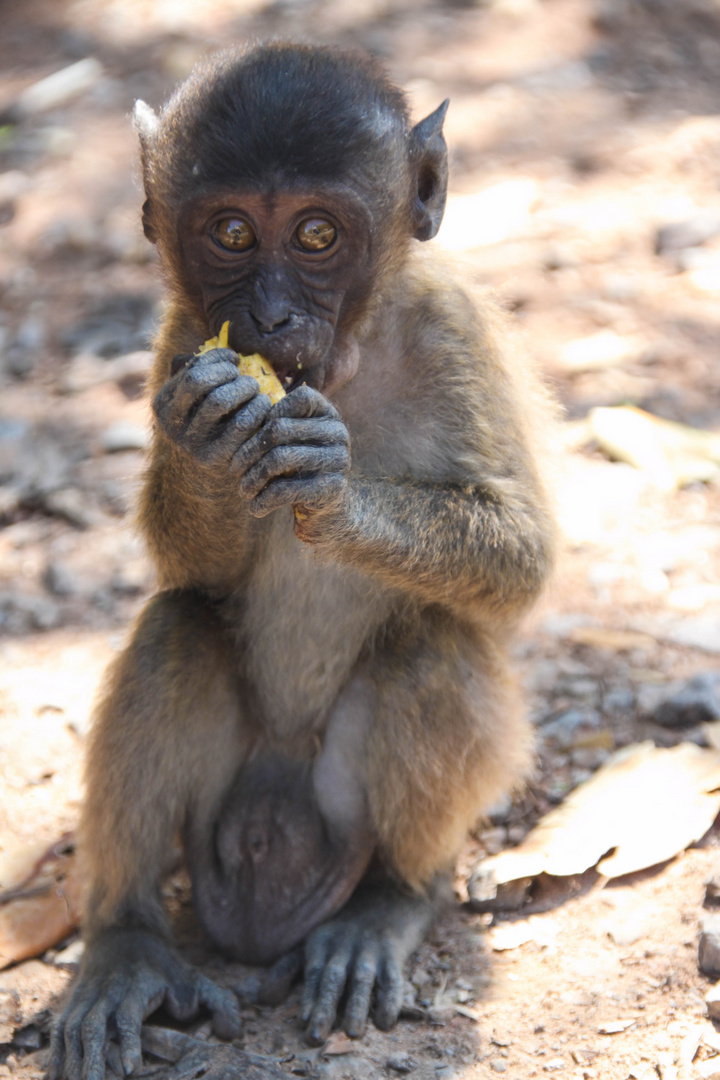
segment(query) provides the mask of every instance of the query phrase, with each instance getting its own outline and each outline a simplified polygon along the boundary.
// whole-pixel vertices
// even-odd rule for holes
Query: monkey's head
[[[445,207],[448,157],[441,128],[448,102],[414,127],[410,127],[404,96],[370,58],[331,49],[275,45],[227,54],[196,70],[157,117],[142,101],[136,106],[136,123],[140,133],[146,195],[143,218],[146,236],[158,245],[172,285],[214,336],[229,319],[231,346],[240,353],[263,353],[288,387],[302,380],[321,390],[352,375],[358,332],[386,283],[405,260],[411,239],[428,240],[437,233]]]

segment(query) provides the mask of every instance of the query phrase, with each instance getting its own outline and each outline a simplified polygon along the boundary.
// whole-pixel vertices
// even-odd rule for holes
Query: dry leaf
[[[479,1010],[455,1003],[454,1008],[455,1012],[467,1018],[476,1022],[482,1020],[483,1015]]]
[[[81,918],[81,903],[82,889],[75,854],[67,854],[61,843],[46,850],[44,857],[36,861],[34,872],[20,886],[0,894],[0,970],[18,961],[39,955],[63,939],[78,926]]]
[[[656,643],[655,639],[649,635],[641,632],[600,627],[586,626],[582,627],[575,627],[568,636],[568,640],[596,648],[602,648],[614,651],[626,651],[634,649],[645,649],[653,647]]]
[[[660,489],[669,491],[695,481],[706,481],[712,478],[720,465],[720,434],[692,428],[688,426],[665,420],[632,406],[596,407],[590,411],[589,417],[594,435],[600,445],[610,456],[645,471]]]
[[[484,860],[481,869],[492,874],[497,884],[545,873],[558,876],[576,875],[594,866],[606,877],[618,877],[668,860],[705,835],[720,810],[720,751],[703,749],[689,742],[669,749],[657,748],[649,741],[619,750],[585,783],[576,788],[560,806],[548,813],[518,846]]]
[[[339,1056],[355,1052],[357,1049],[357,1043],[341,1032],[332,1033],[322,1051],[323,1056]]]
[[[628,1020],[620,1020],[601,1025],[597,1029],[599,1034],[614,1034],[621,1033],[634,1026],[637,1022],[633,1019]]]

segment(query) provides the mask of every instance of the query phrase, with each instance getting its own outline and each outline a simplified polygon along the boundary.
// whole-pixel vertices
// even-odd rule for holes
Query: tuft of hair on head
[[[133,125],[137,131],[142,141],[147,141],[154,137],[158,130],[159,124],[159,120],[157,115],[154,111],[146,102],[141,99],[137,99],[134,106],[133,113]]]

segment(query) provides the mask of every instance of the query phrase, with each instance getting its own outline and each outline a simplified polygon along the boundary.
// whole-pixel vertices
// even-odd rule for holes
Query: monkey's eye
[[[244,219],[228,217],[220,220],[212,228],[211,233],[215,241],[224,249],[235,252],[247,251],[255,245],[256,239],[254,231]]]
[[[325,250],[333,245],[337,236],[337,229],[328,221],[317,218],[311,218],[302,222],[296,230],[296,238],[301,247],[308,251],[316,252]]]

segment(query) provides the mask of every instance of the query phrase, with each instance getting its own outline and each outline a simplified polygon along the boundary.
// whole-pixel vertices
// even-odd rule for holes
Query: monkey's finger
[[[201,974],[198,978],[198,998],[201,1005],[211,1012],[213,1030],[218,1037],[229,1040],[238,1037],[242,1030],[242,1022],[238,1002],[233,992],[219,986]]]
[[[108,995],[103,995],[89,1011],[82,1021],[82,1042],[84,1053],[83,1067],[81,1075],[84,1080],[104,1080],[105,1074],[105,1049],[107,1037],[107,1025],[108,1017],[114,1006],[114,1000]]]
[[[54,1026],[51,1036],[50,1054],[48,1064],[48,1080],[62,1080],[65,1055],[65,1036],[64,1032],[63,1017]]]
[[[317,418],[296,420],[289,418],[276,419],[271,411],[270,417],[256,435],[242,446],[235,456],[233,464],[234,471],[243,473],[256,464],[271,449],[278,446],[308,445],[321,446],[349,446],[349,434],[343,422],[330,419],[318,422]]]
[[[183,428],[188,421],[190,411],[198,406],[209,392],[219,386],[243,377],[238,375],[237,368],[229,363],[207,364],[200,365],[196,363],[184,369],[161,387],[152,402],[153,411],[161,427],[170,433]]]
[[[284,417],[301,418],[318,417],[322,416],[332,419],[339,419],[339,413],[326,397],[318,391],[304,384],[297,387],[276,403],[273,409],[273,416],[279,418]]]
[[[377,958],[375,950],[367,948],[361,951],[354,964],[352,973],[350,993],[344,1015],[343,1028],[351,1038],[358,1038],[362,1036],[365,1030],[370,1009],[370,1003],[377,972]]]
[[[350,462],[348,449],[344,446],[319,447],[297,446],[279,446],[272,449],[265,454],[258,463],[246,472],[240,483],[240,491],[247,498],[255,498],[269,482],[278,477],[299,473],[305,476],[320,473],[342,473],[348,469]]]
[[[392,954],[383,961],[378,980],[377,1004],[374,1013],[373,1018],[377,1027],[385,1031],[393,1027],[399,1017],[402,1005],[404,989],[404,980],[402,966]]]
[[[286,999],[292,987],[302,972],[303,960],[301,949],[296,949],[281,958],[259,981],[255,993],[254,1000],[262,1004],[271,1005],[278,1005]],[[242,992],[239,986],[237,992]]]
[[[96,993],[92,990],[77,1001],[73,1001],[70,1008],[65,1014],[61,1021],[61,1029],[63,1037],[63,1064],[59,1076],[75,1078],[81,1075],[83,1060],[83,1034],[82,1027],[85,1017],[96,1000]]]
[[[300,1019],[305,1025],[308,1021],[314,1008],[320,982],[326,963],[331,940],[329,930],[321,927],[309,939],[305,944],[304,967],[304,985],[300,1008]]]
[[[131,1073],[142,1064],[141,1029],[143,1018],[160,1005],[164,994],[161,992],[153,996],[149,1003],[145,994],[132,993],[123,999],[116,1012],[115,1021],[118,1037],[120,1056],[125,1074]]]
[[[189,415],[185,433],[189,438],[199,435],[204,436],[215,426],[226,420],[247,404],[258,398],[258,386],[256,380],[244,376],[214,388],[200,401],[196,403]],[[270,409],[269,402],[267,409],[262,411],[265,416]]]
[[[283,478],[274,480],[258,495],[248,502],[248,510],[255,517],[261,518],[282,506],[291,504],[312,509],[321,509],[331,505],[339,500],[347,482],[344,474],[333,474],[304,478]]]
[[[350,957],[350,947],[347,945],[334,954],[324,968],[319,985],[316,1002],[306,1032],[306,1039],[312,1045],[319,1045],[326,1040],[329,1035],[336,1017],[341,997],[346,984]]]

